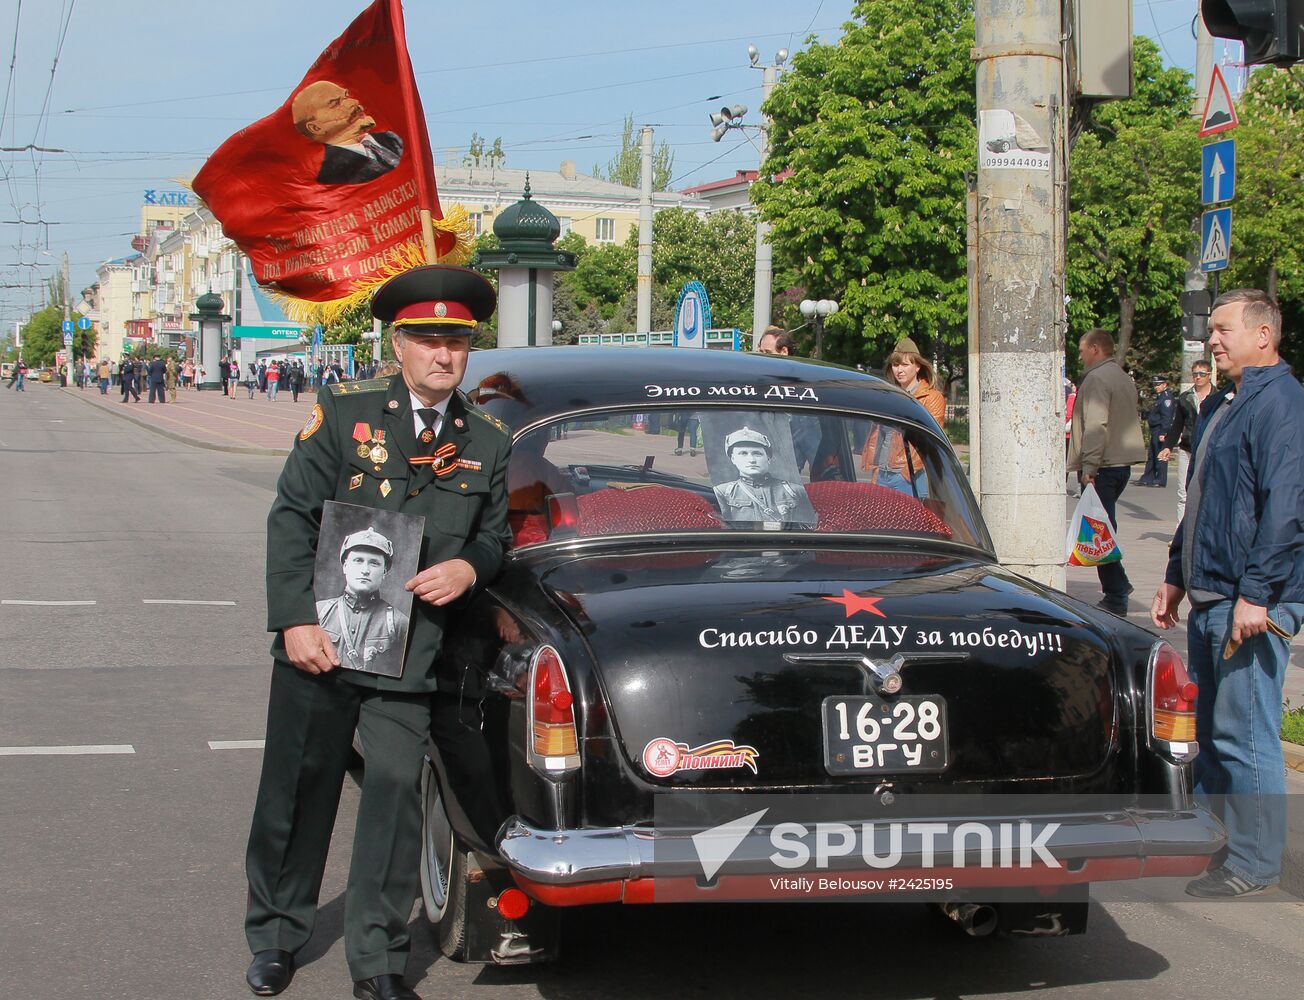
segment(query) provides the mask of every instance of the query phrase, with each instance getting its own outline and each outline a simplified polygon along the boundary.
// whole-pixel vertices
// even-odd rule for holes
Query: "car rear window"
[[[580,419],[562,419],[533,429],[516,440],[508,473],[509,513],[517,547],[565,539],[639,534],[742,531],[893,534],[980,544],[972,503],[951,448],[916,428],[844,413],[703,407],[606,413]]]

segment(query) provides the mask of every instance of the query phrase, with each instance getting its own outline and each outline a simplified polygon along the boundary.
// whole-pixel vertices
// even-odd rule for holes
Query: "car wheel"
[[[444,955],[456,961],[464,961],[466,936],[468,880],[468,853],[461,844],[449,821],[433,766],[427,764],[423,771],[422,790],[423,829],[420,873],[424,909],[434,937]]]

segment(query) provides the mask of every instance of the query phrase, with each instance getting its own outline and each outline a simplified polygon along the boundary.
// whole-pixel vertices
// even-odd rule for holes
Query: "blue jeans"
[[[279,386],[279,381],[269,381],[267,384],[267,393],[269,401],[274,401],[277,395]]]
[[[921,499],[928,499],[928,486],[926,473],[922,470],[916,473],[913,482],[904,475],[892,469],[885,468],[880,471],[876,484],[913,496],[917,495]]]
[[[1117,532],[1118,531],[1117,500],[1128,484],[1131,466],[1099,467],[1094,483],[1098,496]],[[1096,566],[1103,597],[1116,602],[1125,602],[1133,588],[1121,560]]]
[[[1223,660],[1224,645],[1230,633],[1234,601],[1224,600],[1203,609],[1192,609],[1188,623],[1189,658],[1192,677],[1199,686],[1196,717],[1200,752],[1194,763],[1196,793],[1216,797],[1212,805],[1229,832],[1225,868],[1258,885],[1278,883],[1286,832],[1286,808],[1284,766],[1280,737],[1284,677],[1289,659],[1289,643],[1268,631],[1243,643],[1230,660]],[[1282,603],[1268,607],[1269,617],[1293,636],[1304,620],[1304,603]]]

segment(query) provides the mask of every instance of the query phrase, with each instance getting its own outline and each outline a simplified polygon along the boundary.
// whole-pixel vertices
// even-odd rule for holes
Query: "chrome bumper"
[[[1038,824],[1059,823],[1047,845],[1067,872],[1084,871],[1093,860],[1139,862],[1127,869],[1133,874],[1104,877],[1131,877],[1174,874],[1164,868],[1163,859],[1208,858],[1223,847],[1226,835],[1219,821],[1201,807],[1166,811],[1123,810],[1104,814],[947,818],[948,832],[934,839],[934,861],[926,865],[923,854],[904,852],[893,870],[941,868],[936,859],[953,859],[953,832],[963,823],[969,828],[960,853],[973,868],[982,864],[972,826],[989,827],[994,842],[999,842],[1001,825],[1033,820]],[[513,873],[529,882],[549,886],[580,886],[590,883],[659,878],[701,878],[702,870],[692,837],[702,829],[657,830],[640,826],[552,830],[540,829],[514,816],[501,827],[496,843],[502,860]],[[743,875],[775,873],[771,826],[757,824],[729,855],[728,873]],[[789,874],[864,868],[863,863],[817,868],[814,860],[802,868],[788,869]],[[875,854],[886,857],[889,847],[887,831],[876,831]]]

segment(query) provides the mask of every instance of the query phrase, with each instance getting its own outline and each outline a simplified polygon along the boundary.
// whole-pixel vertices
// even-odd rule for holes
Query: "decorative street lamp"
[[[826,299],[815,300],[805,299],[799,305],[799,310],[802,316],[806,318],[815,330],[816,342],[814,355],[815,359],[822,360],[822,337],[826,318],[838,311],[839,305],[838,301]]]

